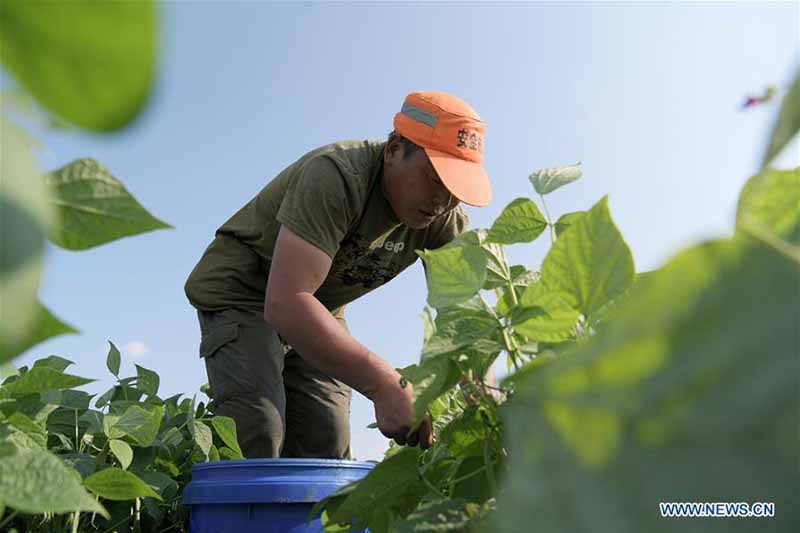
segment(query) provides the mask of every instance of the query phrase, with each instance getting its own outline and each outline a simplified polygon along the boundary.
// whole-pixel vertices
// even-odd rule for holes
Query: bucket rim
[[[256,458],[252,459],[235,459],[215,461],[209,461],[193,465],[191,470],[199,470],[217,468],[246,468],[263,466],[264,467],[300,467],[333,468],[370,469],[374,468],[380,462],[374,461],[361,461],[330,459],[306,458]]]

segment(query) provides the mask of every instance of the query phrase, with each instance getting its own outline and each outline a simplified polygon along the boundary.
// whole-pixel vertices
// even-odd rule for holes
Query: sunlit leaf
[[[133,459],[133,451],[127,443],[121,440],[115,439],[111,439],[109,442],[109,446],[114,455],[117,457],[123,470],[127,469]]]
[[[114,467],[110,467],[97,472],[85,479],[83,483],[85,487],[103,498],[111,500],[131,500],[138,497],[151,497],[162,501],[161,496],[150,487],[147,483],[131,472]]]
[[[80,486],[80,475],[52,453],[38,449],[19,449],[15,454],[0,456],[0,503],[25,513],[63,513],[77,511],[97,512],[107,517],[106,510]]]
[[[137,372],[137,388],[144,392],[150,396],[156,396],[159,387],[160,379],[158,373],[140,366],[137,364],[135,365]]]
[[[109,351],[107,355],[106,365],[109,370],[115,377],[119,378],[119,372],[121,360],[120,352],[112,341],[108,341],[110,346]],[[100,404],[98,407],[102,407]]]
[[[46,175],[46,182],[51,191],[53,203],[57,211],[57,222],[49,236],[50,241],[64,249],[73,250],[86,250],[124,237],[131,236],[154,230],[173,227],[151,215],[102,164],[92,159],[80,159]]]
[[[780,530],[793,530],[800,522],[800,512],[795,506],[797,440],[794,422],[797,415],[796,395],[800,365],[796,352],[797,302],[798,265],[759,242],[743,237],[700,244],[679,254],[650,277],[597,336],[516,381],[515,402],[506,417],[511,449],[520,450],[511,460],[507,487],[499,506],[494,531],[520,531],[526,527],[526,518],[509,510],[524,508],[537,518],[537,527],[545,531],[581,531],[619,532],[664,531],[667,526],[653,506],[658,501],[753,501],[753,494],[763,494],[785,511],[771,520]],[[697,522],[689,531],[705,531],[706,523]],[[648,483],[641,483],[641,472],[648,472]],[[528,424],[514,424],[524,416]]]
[[[194,429],[194,439],[200,449],[207,459],[208,459],[213,440],[211,429],[202,422],[196,421]]]
[[[232,418],[218,415],[211,418],[212,425],[223,442],[230,448],[236,452],[239,456],[238,458],[243,458],[241,450],[238,443],[235,422]]]
[[[631,252],[612,220],[607,205],[607,197],[604,197],[553,244],[542,265],[542,283],[553,292],[558,292],[572,308],[579,311],[589,318],[607,303],[622,294],[634,280],[635,271]]]
[[[519,307],[512,316],[512,324],[516,331],[538,341],[549,342],[559,342],[564,341],[572,337],[572,330],[576,323],[579,315],[578,311],[570,306],[566,299],[558,292],[547,289],[543,283],[531,283],[523,293],[519,301]],[[532,309],[535,313],[525,313],[525,309]]]
[[[29,394],[53,390],[67,389],[77,387],[95,381],[94,380],[66,374],[60,371],[44,366],[35,367],[22,375],[15,381],[5,386],[6,391],[14,397],[20,397]]]
[[[511,244],[534,241],[547,227],[547,223],[534,201],[527,198],[517,198],[509,204],[495,221],[489,231],[487,239],[490,242],[506,244]]]
[[[23,353],[37,345],[47,340],[59,335],[74,333],[81,333],[70,325],[63,322],[55,316],[44,306],[37,300],[34,304],[34,316],[33,321],[30,325],[28,334],[15,343],[7,343],[0,340],[0,361],[9,359]]]
[[[582,171],[580,168],[580,161],[574,165],[547,168],[538,170],[530,175],[529,179],[533,185],[536,192],[541,195],[547,194],[561,187],[578,179],[582,176]]]
[[[41,322],[42,314],[37,298],[46,234],[55,217],[48,201],[48,192],[25,132],[16,125],[0,117],[0,128],[2,135],[0,146],[0,292],[4,302],[13,302],[14,312],[4,313],[0,323],[0,365],[34,345],[36,325]],[[5,23],[0,35],[0,43],[7,32],[5,27],[6,17],[0,17]],[[9,2],[3,2],[0,6],[1,11]],[[6,48],[0,45],[0,54]]]
[[[486,278],[486,266],[487,260],[483,251],[479,246],[465,245],[466,246],[446,247],[435,250],[418,252],[427,265],[428,303],[431,307],[438,308],[459,303],[467,300],[479,292]]]
[[[800,129],[800,71],[799,69],[788,92],[785,96],[783,100],[767,146],[766,151],[762,159],[762,169],[765,169],[774,158],[791,140]]]
[[[566,213],[560,217],[555,224],[556,237],[558,237],[572,225],[576,222],[587,213],[584,211],[578,211],[576,212]]]
[[[0,3],[0,19],[4,21],[0,39],[0,59],[18,81],[51,112],[83,128],[98,131],[115,130],[124,126],[140,113],[149,96],[155,73],[155,57],[157,46],[156,4],[152,2],[95,2],[83,0],[79,1],[48,3],[46,10],[37,2],[10,1]]]
[[[747,182],[740,195],[736,215],[736,224],[739,229],[748,224],[757,224],[777,237],[794,245],[800,246],[800,167],[792,170],[769,170],[753,177]]]

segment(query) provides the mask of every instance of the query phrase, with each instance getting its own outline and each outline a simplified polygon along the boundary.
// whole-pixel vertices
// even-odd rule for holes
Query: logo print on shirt
[[[368,290],[382,285],[397,276],[403,266],[393,260],[387,262],[386,250],[398,254],[406,247],[404,242],[385,241],[383,244],[370,249],[369,244],[361,235],[356,234],[341,243],[340,249],[332,265],[330,274],[342,280],[345,286],[361,285]]]
[[[383,247],[385,250],[390,251],[397,253],[401,252],[404,248],[404,242],[400,242],[386,241]]]

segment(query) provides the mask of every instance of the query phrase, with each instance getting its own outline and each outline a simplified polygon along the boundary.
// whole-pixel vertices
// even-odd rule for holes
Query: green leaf
[[[486,280],[482,288],[486,290],[490,290],[500,286],[504,286],[512,280],[512,276],[504,249],[501,244],[485,243],[482,248],[487,258],[487,264],[486,269],[487,275]]]
[[[358,526],[371,518],[371,514],[381,509],[395,506],[399,503],[406,503],[406,497],[418,501],[415,495],[421,496],[419,489],[418,459],[420,452],[417,447],[407,447],[391,457],[376,465],[373,470],[356,485],[354,489],[346,489],[349,493],[342,503],[336,507],[335,511],[329,510],[329,516],[332,522],[339,524],[353,523]]]
[[[14,313],[4,313],[0,326],[0,364],[11,359],[34,345],[34,341],[42,313],[37,297],[42,267],[42,257],[45,247],[45,235],[53,221],[54,215],[48,201],[48,193],[31,147],[31,143],[24,130],[0,116],[0,127],[3,137],[0,147],[0,292],[5,302],[14,302]],[[1,17],[4,22],[2,35],[6,35],[6,17]],[[5,2],[0,5],[0,11],[6,6]],[[5,47],[0,44],[0,55]]]
[[[400,372],[403,376],[414,384],[413,396],[415,411],[415,429],[422,422],[430,404],[458,383],[461,376],[461,372],[455,363],[447,357],[436,357],[424,361],[418,366],[413,364]]]
[[[536,271],[527,270],[523,265],[515,265],[511,267],[512,281],[515,293],[517,297],[518,302],[529,285],[540,280],[540,274]],[[510,289],[506,287],[502,291],[502,296],[498,299],[496,307],[498,312],[502,315],[508,317],[510,316],[511,310],[514,306],[514,302],[511,296]]]
[[[800,246],[800,167],[792,170],[769,170],[753,177],[747,182],[740,195],[738,203],[736,218],[737,229],[746,231],[748,226],[756,225],[765,231],[774,234],[776,238],[782,239],[793,245]]]
[[[208,459],[210,461],[220,461],[220,453],[218,449],[215,445],[212,444],[209,450]]]
[[[439,311],[435,321],[436,332],[428,340],[424,346],[421,357],[422,361],[432,357],[462,351],[466,348],[473,347],[482,340],[496,343],[501,342],[500,322],[486,311],[478,297],[456,305],[443,308]]]
[[[574,165],[547,168],[538,170],[530,175],[529,178],[536,192],[541,195],[547,194],[557,189],[582,177],[582,172],[580,168],[580,161]]]
[[[97,462],[96,458],[89,454],[85,453],[71,453],[67,454],[61,454],[57,456],[69,466],[77,471],[83,479],[93,474],[96,470]]]
[[[131,236],[154,230],[173,227],[152,216],[102,164],[92,159],[80,159],[46,175],[46,181],[52,192],[53,202],[57,209],[58,221],[48,237],[53,243],[67,250],[86,250],[124,237]]]
[[[183,405],[188,402],[189,404],[185,414],[186,425],[189,432],[192,438],[195,438],[195,428],[196,424],[195,417],[195,399],[194,395],[191,400],[186,399],[182,402],[181,407],[183,410]]]
[[[43,449],[47,449],[47,433],[44,428],[22,413],[17,412],[9,416],[7,421],[10,425],[23,432],[34,441],[37,445]]]
[[[108,421],[108,425],[112,430],[110,434],[106,434],[111,438],[119,438],[119,432],[130,437],[139,445],[143,447],[150,446],[154,441],[160,427],[164,412],[164,406],[148,406],[144,408],[139,405],[130,405],[120,417],[106,416],[104,421]]]
[[[83,391],[77,390],[65,390],[61,391],[46,391],[41,393],[41,398],[49,404],[82,411],[88,409],[93,396]]]
[[[519,302],[519,306],[512,315],[511,319],[514,330],[528,337],[541,342],[564,342],[574,336],[572,332],[580,313],[569,305],[564,297],[559,294],[546,288],[543,283],[532,283],[523,293]],[[533,309],[534,313],[525,312]]]
[[[561,295],[570,307],[578,310],[590,319],[603,306],[624,292],[633,282],[635,273],[632,255],[621,234],[612,221],[607,204],[607,197],[604,197],[553,244],[542,265],[542,281],[548,289]]]
[[[119,372],[121,360],[120,352],[114,344],[114,343],[109,340],[110,349],[107,355],[107,359],[106,364],[108,369],[115,377],[119,378]],[[100,398],[105,398],[105,394]],[[102,407],[102,405],[98,405],[98,407]]]
[[[37,393],[53,390],[69,389],[93,382],[94,380],[71,375],[43,366],[39,366],[34,368],[22,375],[14,382],[4,386],[7,392],[13,397],[19,398],[28,394]]]
[[[229,460],[235,460],[244,458],[242,454],[227,447],[222,447],[218,449],[219,457]]]
[[[800,70],[797,71],[792,85],[783,100],[767,146],[766,151],[762,159],[761,166],[764,170],[774,158],[791,140],[800,129]]]
[[[433,316],[430,308],[426,306],[423,311],[422,315],[424,332],[423,330],[423,345],[427,344],[435,332],[436,328]]]
[[[52,369],[63,372],[66,368],[75,363],[74,362],[60,357],[59,356],[51,355],[50,357],[39,359],[33,363],[33,368],[42,367],[52,368]]]
[[[80,486],[80,475],[68,466],[56,456],[44,450],[36,449],[19,449],[15,454],[0,456],[0,503],[25,513],[62,513],[78,511],[97,512],[107,517],[106,510]]]
[[[149,485],[154,488],[166,499],[172,499],[178,492],[178,484],[175,480],[164,474],[159,472],[143,472],[138,473],[139,477]]]
[[[758,241],[743,236],[700,244],[678,254],[641,286],[603,331],[564,356],[555,358],[517,382],[513,408],[506,414],[509,448],[518,451],[511,459],[506,489],[498,503],[496,531],[521,531],[529,525],[529,516],[537,516],[537,527],[544,531],[577,531],[592,523],[595,532],[660,531],[666,527],[652,504],[658,501],[752,501],[753,494],[766,494],[782,513],[773,520],[776,528],[789,531],[800,525],[800,510],[796,506],[798,440],[796,430],[799,360],[797,356],[797,293],[798,265]],[[642,472],[648,472],[648,483],[640,484]],[[706,522],[691,529],[698,532],[707,526]],[[621,508],[611,502],[626,502]]]
[[[149,370],[136,364],[137,374],[138,378],[136,387],[150,396],[156,396],[159,387],[160,379],[157,373],[151,370]]]
[[[586,213],[585,211],[577,211],[564,214],[558,219],[555,225],[556,236],[558,237],[572,225],[576,223],[579,219],[583,217]]]
[[[402,521],[393,526],[392,531],[398,533],[413,533],[433,531],[437,532],[441,531],[460,532],[469,531],[471,518],[467,511],[467,502],[460,499],[438,499],[424,503],[416,510]]]
[[[487,259],[481,247],[470,245],[451,247],[445,247],[435,250],[417,252],[425,262],[427,267],[428,305],[437,309],[449,305],[457,304],[469,299],[478,293],[484,284],[486,277],[486,267]]]
[[[152,2],[104,2],[79,1],[66,3],[52,2],[45,11],[35,2],[1,2],[0,17],[5,23],[0,37],[0,59],[18,81],[52,113],[82,128],[97,131],[111,131],[125,126],[140,113],[148,99],[155,73],[157,43],[156,4]]]
[[[239,455],[239,458],[243,458],[238,442],[235,422],[232,418],[218,415],[213,417],[211,420],[212,425],[221,439],[225,444]]]
[[[506,207],[495,221],[488,233],[487,240],[494,243],[511,244],[534,241],[547,227],[547,223],[534,201],[527,198],[517,198]]]
[[[81,332],[70,325],[63,322],[56,317],[45,307],[38,300],[35,301],[33,310],[34,314],[33,320],[29,327],[28,334],[16,342],[7,342],[0,339],[0,361],[8,360],[27,351],[37,345],[47,340],[60,335],[73,333],[76,334]]]
[[[206,460],[209,460],[209,455],[213,440],[211,429],[201,421],[196,421],[194,429],[194,438],[196,443],[206,458]]]
[[[123,470],[127,469],[133,459],[133,451],[127,443],[121,440],[115,439],[111,439],[109,442],[109,446],[112,452],[116,457],[118,459]]]
[[[113,467],[109,467],[95,473],[84,480],[84,486],[101,497],[111,500],[131,500],[138,497],[151,497],[162,501],[161,496],[157,493],[146,483],[133,473]]]

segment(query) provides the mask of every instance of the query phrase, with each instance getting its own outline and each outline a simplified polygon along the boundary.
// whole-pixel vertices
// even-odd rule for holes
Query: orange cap
[[[396,132],[424,149],[438,175],[451,194],[463,203],[483,208],[491,202],[492,194],[488,176],[482,165],[485,125],[474,109],[461,99],[443,92],[414,92],[406,96],[401,111],[394,116],[394,128]]]

